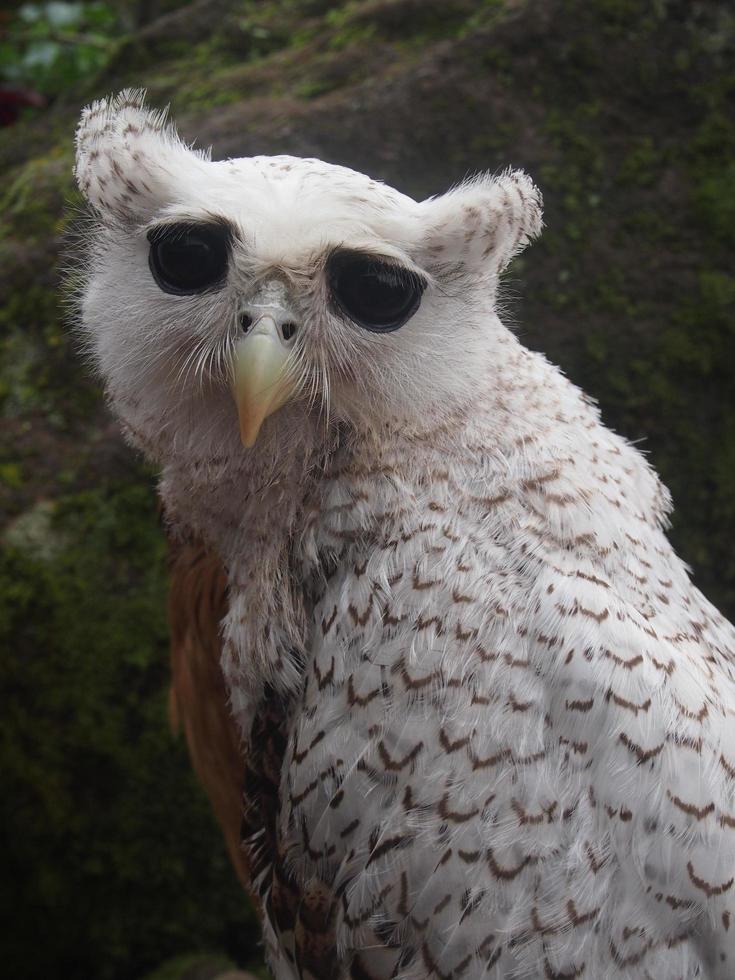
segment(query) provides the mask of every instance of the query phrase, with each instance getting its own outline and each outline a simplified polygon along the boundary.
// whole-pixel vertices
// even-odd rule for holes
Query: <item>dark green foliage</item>
[[[52,0],[45,3],[26,3],[19,6],[0,42],[0,73],[6,81],[28,85],[49,96],[55,95],[60,89],[92,76],[107,63],[114,47],[114,35],[120,23],[112,5],[102,2],[67,2]]]

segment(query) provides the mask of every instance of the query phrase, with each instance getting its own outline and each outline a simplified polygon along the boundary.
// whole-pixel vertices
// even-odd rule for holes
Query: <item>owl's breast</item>
[[[530,769],[544,758],[544,693],[514,629],[528,589],[520,574],[498,566],[504,555],[491,540],[481,546],[460,512],[450,504],[450,488],[437,486],[420,511],[408,502],[366,519],[367,490],[321,514],[320,543],[329,560],[314,595],[302,686],[291,713],[280,791],[277,844],[302,895],[295,908],[308,910],[309,928],[300,916],[293,928],[295,961],[316,976],[428,976],[434,967],[446,974],[460,967],[471,948],[487,960],[501,956],[486,914],[478,910],[488,885],[487,826],[509,803],[492,790],[521,763]],[[494,848],[500,923],[526,887],[536,858],[509,835]],[[557,827],[537,833],[534,847],[551,847]],[[276,881],[275,894],[286,894],[282,881]],[[532,800],[518,790],[529,809]]]
[[[725,827],[701,825],[725,801],[726,791],[696,769],[702,752],[715,767],[724,743],[723,713],[706,712],[703,677],[693,680],[682,654],[668,648],[633,601],[611,586],[604,554],[594,566],[588,553],[574,553],[549,537],[546,548],[523,548],[524,533],[541,519],[538,506],[527,512],[512,492],[459,495],[440,470],[428,489],[401,487],[399,473],[373,474],[382,491],[375,495],[364,481],[343,488],[314,519],[305,648],[301,684],[288,715],[279,789],[270,909],[281,957],[291,957],[302,977],[501,977],[574,974],[586,963],[594,975],[623,978],[629,962],[645,962],[653,978],[686,975],[702,964],[694,923],[718,889],[731,887],[712,863]],[[675,825],[688,844],[675,853],[657,828]],[[685,717],[693,733],[681,736]]]

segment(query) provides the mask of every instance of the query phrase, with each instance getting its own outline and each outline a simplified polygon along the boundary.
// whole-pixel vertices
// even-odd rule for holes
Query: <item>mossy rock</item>
[[[115,978],[152,966],[184,947],[230,947],[240,958],[258,936],[205,801],[190,772],[182,740],[170,732],[167,713],[167,655],[165,546],[160,530],[152,487],[141,471],[134,482],[70,495],[34,508],[7,529],[0,554],[0,647],[7,653],[0,662],[0,694],[4,707],[0,760],[4,789],[0,810],[0,834],[14,845],[6,852],[2,898],[4,964],[10,975]],[[44,943],[34,941],[43,922]]]

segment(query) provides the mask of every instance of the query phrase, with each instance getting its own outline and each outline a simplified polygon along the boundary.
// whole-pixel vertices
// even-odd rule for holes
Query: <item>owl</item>
[[[573,980],[725,980],[735,975],[735,631],[695,588],[665,536],[670,497],[641,453],[602,424],[595,405],[540,354],[524,348],[496,314],[499,278],[510,259],[541,232],[541,196],[521,170],[478,176],[421,203],[348,168],[283,155],[216,161],[182,143],[163,113],[147,109],[140,92],[128,91],[84,109],[77,133],[76,178],[91,210],[79,296],[79,329],[129,441],[157,464],[169,530],[184,557],[172,606],[180,690],[201,703],[183,719],[202,748],[194,760],[230,832],[242,815],[241,870],[259,903],[269,965],[276,980]]]

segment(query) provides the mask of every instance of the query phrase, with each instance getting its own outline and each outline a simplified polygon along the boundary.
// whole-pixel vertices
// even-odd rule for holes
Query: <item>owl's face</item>
[[[135,440],[158,461],[238,456],[273,440],[297,446],[302,428],[326,432],[337,423],[379,431],[384,424],[430,418],[435,421],[459,401],[467,399],[488,368],[499,325],[493,314],[498,275],[511,257],[541,230],[540,195],[523,172],[478,178],[439,198],[419,203],[361,174],[322,162],[281,156],[214,162],[182,145],[162,114],[145,109],[140,93],[127,93],[84,110],[77,135],[76,179],[95,212],[81,302],[81,326],[115,408]]]

